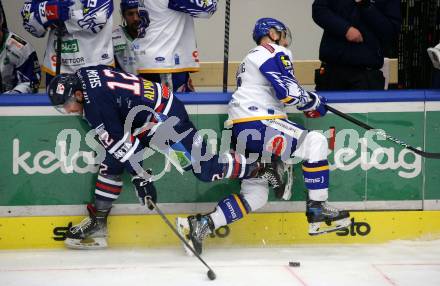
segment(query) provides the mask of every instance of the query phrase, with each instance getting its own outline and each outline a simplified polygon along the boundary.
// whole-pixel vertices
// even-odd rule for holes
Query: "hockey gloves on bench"
[[[305,116],[309,118],[316,118],[324,116],[327,112],[326,103],[327,101],[325,97],[320,96],[313,92],[307,92],[311,100],[307,104],[302,107],[298,107],[297,109],[304,112]]]
[[[155,204],[157,201],[157,193],[153,183],[151,180],[148,180],[139,176],[133,176],[132,178],[132,182],[135,188],[135,191],[141,205],[147,205],[147,206],[150,210],[154,210],[154,206],[150,203],[150,198]]]

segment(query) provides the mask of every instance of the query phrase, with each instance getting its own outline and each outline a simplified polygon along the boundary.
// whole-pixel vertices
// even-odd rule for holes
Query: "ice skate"
[[[73,226],[67,231],[66,236],[65,244],[67,248],[76,249],[101,249],[107,247],[107,217],[111,209],[102,211],[101,210],[97,210],[90,204],[86,207],[89,213],[89,217],[84,218],[79,224]]]
[[[335,208],[328,205],[326,201],[316,201],[308,200],[307,205],[306,215],[309,223],[309,235],[317,235],[331,232],[339,230],[346,227],[350,226],[351,222],[348,211],[341,211]]]
[[[185,238],[190,246],[200,255],[201,255],[203,247],[203,241],[210,233],[214,231],[214,225],[209,215],[204,215],[198,214],[194,216],[190,216],[186,218],[177,217],[176,222],[177,229],[181,235]],[[183,245],[185,250],[188,255],[193,255],[192,251],[185,246],[187,245]]]

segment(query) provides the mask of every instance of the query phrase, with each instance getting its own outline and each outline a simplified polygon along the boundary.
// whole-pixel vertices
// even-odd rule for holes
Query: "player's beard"
[[[127,25],[127,29],[129,33],[133,38],[136,38],[138,34],[138,30],[139,22],[134,22],[134,23]],[[134,37],[132,36],[136,35],[136,37]]]

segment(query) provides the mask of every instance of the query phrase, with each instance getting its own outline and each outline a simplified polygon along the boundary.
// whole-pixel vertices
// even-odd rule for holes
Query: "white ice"
[[[229,248],[225,249],[213,248],[206,249],[203,258],[216,273],[218,279],[211,281],[207,278],[205,266],[194,257],[187,257],[181,249],[108,249],[100,251],[41,250],[0,251],[0,286],[9,286],[57,285],[64,286],[135,286],[139,285],[194,286],[203,285],[208,286],[221,285],[233,286],[238,285],[255,286],[336,285],[364,286],[363,285],[440,286],[440,240],[436,241],[400,241],[377,245],[304,245],[279,248]],[[300,267],[288,267],[289,261],[300,262]]]

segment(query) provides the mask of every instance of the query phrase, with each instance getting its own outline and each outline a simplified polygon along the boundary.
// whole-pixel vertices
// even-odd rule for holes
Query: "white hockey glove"
[[[427,51],[432,63],[435,68],[440,69],[440,44],[438,44],[438,45],[432,48],[428,48]]]

